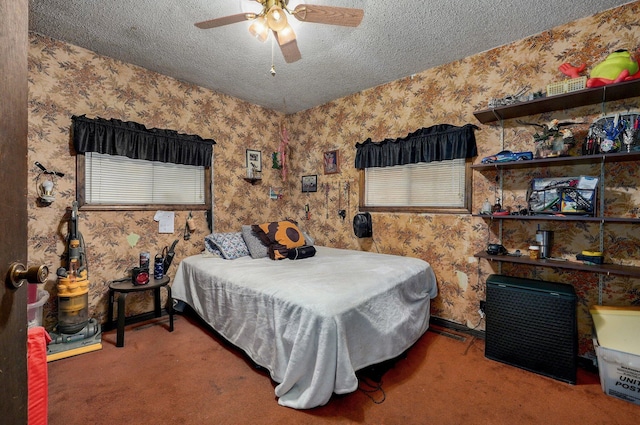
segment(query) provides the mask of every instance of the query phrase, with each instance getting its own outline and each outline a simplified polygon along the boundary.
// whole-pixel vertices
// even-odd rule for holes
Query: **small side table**
[[[113,306],[116,291],[119,294],[117,300],[118,307],[117,310],[117,336],[116,347],[124,347],[125,306],[126,295],[130,293],[150,290],[154,290],[154,309],[155,317],[161,317],[161,305],[160,288],[166,288],[168,297],[167,306],[167,310],[170,320],[169,331],[173,332],[174,327],[173,322],[173,304],[171,294],[171,287],[169,286],[170,278],[168,275],[160,279],[150,279],[149,283],[142,285],[135,285],[129,280],[113,281],[109,283],[109,296],[108,319],[112,329],[113,321]]]

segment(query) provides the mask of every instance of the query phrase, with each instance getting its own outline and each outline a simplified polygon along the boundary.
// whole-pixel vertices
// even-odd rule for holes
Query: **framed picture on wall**
[[[308,175],[302,177],[302,192],[317,192],[317,175]]]
[[[246,151],[246,161],[247,171],[251,170],[255,172],[261,172],[262,170],[261,151],[248,149]]]
[[[324,174],[333,174],[339,172],[339,150],[328,151],[323,153]]]

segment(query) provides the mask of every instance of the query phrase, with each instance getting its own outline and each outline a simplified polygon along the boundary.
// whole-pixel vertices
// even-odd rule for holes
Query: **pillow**
[[[315,240],[305,231],[303,229],[302,234],[303,236],[307,245],[313,245],[315,244]]]
[[[209,249],[205,249],[201,252],[201,256],[209,258],[221,258],[223,257],[219,254],[219,251],[217,251],[218,253],[214,253],[208,250]]]
[[[264,244],[258,236],[252,231],[252,226],[248,225],[243,225],[241,231],[244,241],[247,247],[252,258],[259,258],[268,257],[268,246]]]
[[[252,226],[252,229],[264,244],[268,246],[269,257],[274,260],[279,260],[287,258],[288,250],[305,245],[305,239],[296,223],[290,220],[283,220],[285,221],[270,222]]]
[[[214,233],[205,237],[205,245],[209,251],[213,252],[217,249],[224,259],[228,259],[230,260],[249,255],[249,251],[240,232],[235,232],[233,233]]]
[[[205,247],[205,251],[212,254],[216,256],[222,257],[221,253],[217,246],[214,242],[212,235],[210,235],[205,237],[204,241]]]
[[[295,260],[308,258],[312,257],[316,254],[316,250],[314,246],[310,245],[305,245],[301,247],[294,248],[288,249],[288,258],[291,260]]]

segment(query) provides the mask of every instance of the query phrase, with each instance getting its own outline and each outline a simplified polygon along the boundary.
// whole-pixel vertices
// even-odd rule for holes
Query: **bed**
[[[436,279],[430,265],[422,259],[316,246],[316,255],[306,259],[274,261],[269,258],[253,258],[246,256],[231,260],[201,255],[189,256],[180,262],[172,287],[173,298],[187,304],[209,325],[230,342],[244,351],[256,364],[266,368],[277,385],[275,391],[279,404],[296,409],[307,409],[327,404],[333,393],[343,394],[355,391],[359,385],[355,371],[399,356],[416,342],[428,328],[430,312],[430,300],[437,295]]]

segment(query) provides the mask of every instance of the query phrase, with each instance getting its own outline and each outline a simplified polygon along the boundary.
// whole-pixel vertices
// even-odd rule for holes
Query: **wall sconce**
[[[49,205],[55,200],[55,196],[53,193],[54,183],[53,178],[49,179],[47,177],[42,183],[38,185],[39,193],[39,198],[43,204]]]
[[[36,181],[36,186],[38,195],[38,199],[42,205],[47,206],[55,201],[55,196],[53,191],[55,186],[55,176],[63,177],[65,173],[61,173],[56,171],[50,171],[46,169],[43,165],[38,162],[34,164],[43,171],[37,176]],[[41,181],[42,176],[45,178]]]

